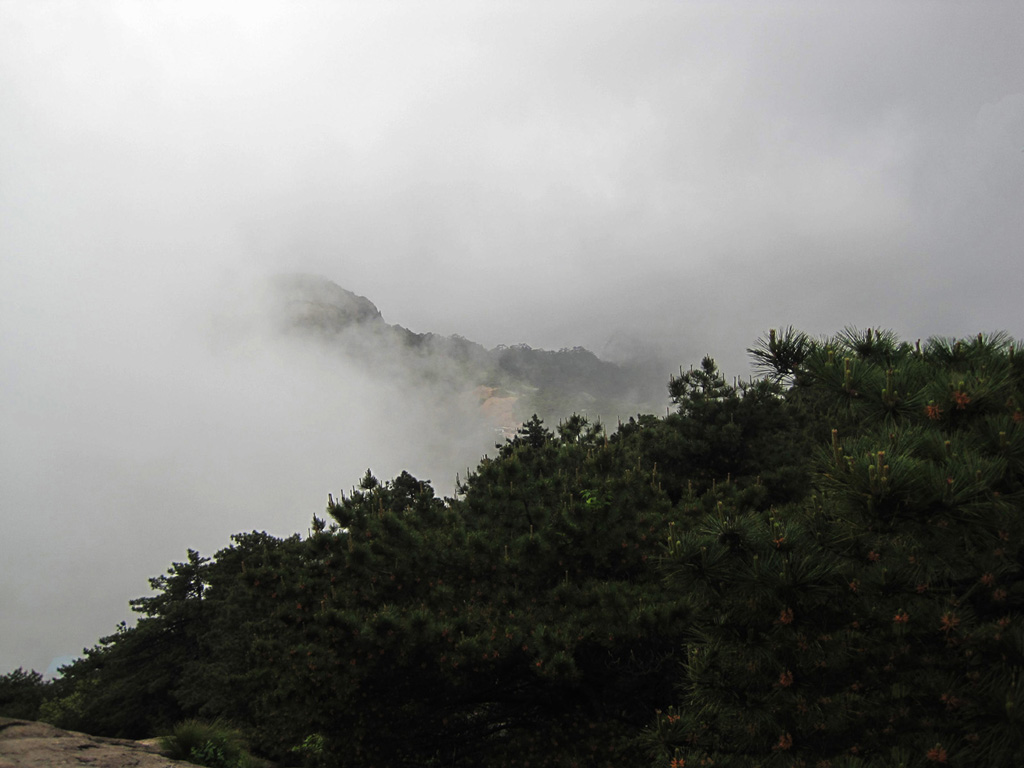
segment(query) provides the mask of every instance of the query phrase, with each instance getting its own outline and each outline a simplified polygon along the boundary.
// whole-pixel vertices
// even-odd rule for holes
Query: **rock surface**
[[[166,758],[152,743],[92,736],[82,733],[66,731],[45,723],[5,718],[0,718],[0,768],[56,768],[64,766],[88,766],[92,768],[169,768],[193,764]]]

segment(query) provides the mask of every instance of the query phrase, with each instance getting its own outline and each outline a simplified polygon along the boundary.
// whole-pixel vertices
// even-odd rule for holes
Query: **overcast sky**
[[[477,452],[453,416],[408,382],[392,382],[306,350],[222,349],[210,342],[210,320],[240,284],[276,270],[318,273],[375,302],[388,322],[480,341],[552,348],[581,345],[610,357],[647,345],[686,367],[711,353],[729,375],[747,375],[746,348],[770,328],[790,324],[819,335],[850,325],[890,327],[908,339],[1002,329],[1023,338],[1024,132],[1024,3],[443,2],[0,2],[0,674],[21,665],[44,670],[56,656],[78,653],[130,615],[126,603],[190,546],[210,555],[238,530],[303,531],[330,492],[350,489],[368,465],[383,479],[405,468],[445,486]]]

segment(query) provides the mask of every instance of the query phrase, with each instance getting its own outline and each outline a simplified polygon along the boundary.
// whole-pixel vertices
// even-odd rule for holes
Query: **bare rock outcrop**
[[[82,733],[67,731],[45,723],[5,718],[0,718],[0,768],[57,768],[65,766],[80,768],[169,768],[193,765],[161,756],[157,746],[144,742],[92,736]]]

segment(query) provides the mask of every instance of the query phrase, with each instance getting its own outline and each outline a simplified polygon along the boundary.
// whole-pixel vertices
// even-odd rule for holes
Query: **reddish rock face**
[[[524,417],[518,411],[517,407],[519,399],[517,395],[502,393],[495,388],[480,385],[473,391],[479,402],[479,410],[488,424],[492,426],[503,438],[511,438],[515,436],[517,429],[522,422]]]
[[[172,760],[160,754],[156,746],[143,742],[91,736],[81,733],[66,731],[45,723],[0,718],[0,768],[52,768],[56,766],[88,766],[95,768],[169,768],[176,766],[187,766],[191,763]]]

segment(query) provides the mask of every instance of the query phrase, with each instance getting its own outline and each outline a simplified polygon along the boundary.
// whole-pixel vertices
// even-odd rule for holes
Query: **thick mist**
[[[398,361],[377,360],[372,370],[317,340],[280,334],[268,325],[226,335],[222,318],[233,309],[226,297],[214,307],[194,303],[195,316],[175,317],[155,296],[131,314],[101,322],[85,313],[61,317],[68,326],[52,329],[44,345],[36,328],[32,354],[5,374],[5,398],[0,408],[3,424],[4,581],[0,657],[44,670],[56,654],[76,653],[128,617],[126,600],[146,593],[147,581],[194,547],[207,555],[224,546],[233,532],[256,529],[283,536],[306,530],[313,513],[322,515],[328,492],[349,491],[368,467],[384,480],[403,470],[434,481],[440,493],[451,493],[455,478],[496,442],[493,430],[480,417],[475,400],[395,372],[415,372]]]
[[[791,324],[816,335],[851,325],[888,327],[908,338],[1002,330],[1022,338],[1020,245],[1024,237],[1024,7],[1016,2],[961,6],[931,3],[585,3],[34,3],[0,2],[0,645],[0,673],[21,666],[45,670],[55,656],[78,653],[131,615],[126,604],[190,547],[212,555],[236,531],[303,532],[328,495],[350,489],[369,466],[383,480],[404,469],[445,489],[495,441],[475,402],[385,359],[368,366],[304,340],[261,331],[225,336],[223,317],[236,314],[239,288],[278,272],[317,273],[374,302],[388,321],[420,333],[460,334],[487,347],[524,343],[549,350],[581,345],[609,359],[663,359],[667,374],[712,354],[728,376],[748,374],[747,347],[770,328]]]

